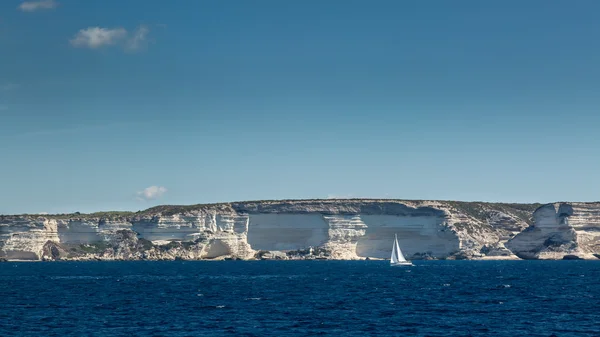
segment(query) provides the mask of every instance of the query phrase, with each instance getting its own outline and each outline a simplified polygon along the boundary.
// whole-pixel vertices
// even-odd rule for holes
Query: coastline
[[[196,260],[259,259],[294,260],[298,259],[353,260],[389,258],[393,236],[398,235],[399,244],[405,256],[412,260],[443,259],[453,260],[590,259],[600,258],[600,233],[600,203],[505,204],[493,203],[425,200],[346,199],[326,200],[310,199],[306,200],[252,201],[182,206],[158,206],[139,212],[104,212],[89,214],[0,215],[0,260],[18,261],[83,260]]]
[[[375,258],[334,259],[324,258],[294,258],[286,259],[270,258],[258,259],[254,258],[250,259],[244,259],[229,257],[221,257],[212,259],[185,259],[181,258],[169,259],[122,259],[104,258],[62,259],[29,260],[25,259],[0,259],[0,263],[28,263],[51,262],[124,262],[130,261],[143,262],[219,262],[233,261],[244,262],[269,261],[284,261],[286,262],[295,261],[372,261],[380,262],[391,261],[389,259]],[[476,258],[464,259],[412,259],[411,262],[434,261],[499,261],[600,261],[600,258],[569,258],[551,259],[547,258],[543,259],[523,259],[511,256],[491,257],[485,256]]]

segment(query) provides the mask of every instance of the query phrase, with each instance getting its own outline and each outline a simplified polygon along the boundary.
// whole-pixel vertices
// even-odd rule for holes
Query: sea
[[[600,261],[415,261],[414,267],[390,267],[388,261],[257,261],[89,262],[0,262],[0,336],[324,336],[600,336]]]

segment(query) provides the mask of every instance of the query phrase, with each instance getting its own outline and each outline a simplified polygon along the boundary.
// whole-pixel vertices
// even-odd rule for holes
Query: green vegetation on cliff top
[[[543,204],[536,203],[529,204],[507,203],[497,203],[475,202],[444,201],[445,203],[450,205],[460,212],[481,221],[485,221],[489,216],[490,211],[497,211],[514,215],[527,223],[531,224],[531,217],[533,212]]]
[[[195,211],[204,209],[227,210],[232,210],[232,205],[241,204],[258,204],[263,203],[267,204],[306,203],[318,203],[329,204],[367,201],[374,202],[388,202],[409,203],[420,202],[420,200],[378,199],[311,199],[289,200],[265,200],[238,202],[186,205],[162,205],[135,212],[123,211],[110,211],[90,213],[46,214],[0,215],[0,218],[5,217],[40,217],[54,219],[89,219],[116,220],[137,217],[153,216],[161,214],[164,215],[170,215]],[[512,214],[529,223],[531,218],[531,214],[542,204],[536,203],[526,204],[510,203],[469,202],[456,201],[438,201],[441,203],[451,206],[462,213],[477,219],[484,221],[491,210]]]

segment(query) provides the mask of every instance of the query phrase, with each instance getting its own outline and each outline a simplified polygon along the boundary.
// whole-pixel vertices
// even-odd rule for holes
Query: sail
[[[393,264],[394,264],[398,263],[399,259],[398,261],[397,248],[397,240],[395,239],[393,246],[392,252],[391,255],[390,263]]]
[[[407,261],[403,255],[402,251],[401,251],[397,241],[397,238],[395,241],[395,245],[394,249],[396,252],[396,256],[398,261],[402,262],[406,262]]]
[[[395,235],[395,239],[393,245],[392,253],[391,255],[390,264],[394,265],[395,264],[400,264],[407,261],[400,250],[397,238],[397,235]]]

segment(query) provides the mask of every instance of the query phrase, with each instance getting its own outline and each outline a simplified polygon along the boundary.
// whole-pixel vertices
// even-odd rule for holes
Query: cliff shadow
[[[362,215],[361,219],[368,226],[364,236],[358,239],[356,250],[356,254],[361,257],[390,258],[395,233],[397,234],[400,247],[405,256],[409,258],[415,254],[424,254],[436,258],[444,258],[459,249],[459,238],[453,233],[442,226],[444,218],[435,215],[431,216],[379,215]]]
[[[320,214],[249,214],[249,225],[247,238],[250,245],[254,250],[295,250],[319,246],[328,241],[328,235],[329,225]]]

